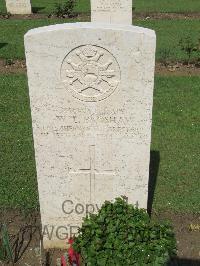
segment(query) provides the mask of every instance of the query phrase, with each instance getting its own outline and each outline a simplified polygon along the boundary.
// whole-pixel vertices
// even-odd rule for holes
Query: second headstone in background
[[[91,0],[91,21],[94,22],[106,23],[117,24],[122,24],[131,25],[132,23],[132,0],[100,0],[102,1],[96,0]]]
[[[28,14],[27,15],[32,13],[31,8],[31,4],[30,0],[6,0],[6,4],[7,12],[11,14],[19,14],[24,15]]]

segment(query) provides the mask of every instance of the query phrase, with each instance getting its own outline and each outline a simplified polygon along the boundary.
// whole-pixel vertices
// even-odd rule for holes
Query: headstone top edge
[[[129,32],[133,32],[138,33],[145,34],[149,35],[153,37],[156,37],[155,31],[151,29],[146,28],[137,26],[120,24],[114,24],[100,23],[94,22],[96,23],[88,22],[81,22],[77,23],[69,23],[59,24],[41,27],[32,29],[27,32],[24,37],[25,39],[30,36],[41,34],[54,31],[63,30],[73,30],[82,28],[87,29],[100,29],[104,28],[106,30],[121,30]]]

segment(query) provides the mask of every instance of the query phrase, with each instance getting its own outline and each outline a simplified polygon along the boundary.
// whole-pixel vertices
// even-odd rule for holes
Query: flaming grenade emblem
[[[120,81],[120,69],[118,64],[114,56],[109,52],[105,49],[101,47],[92,45],[85,45],[77,48],[71,51],[65,58],[62,65],[61,72],[61,76],[62,80],[65,85],[69,89],[73,96],[83,101],[92,102],[100,101],[106,98],[112,94],[117,87]]]

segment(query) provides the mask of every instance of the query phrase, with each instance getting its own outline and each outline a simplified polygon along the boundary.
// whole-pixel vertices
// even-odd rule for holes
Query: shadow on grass
[[[166,264],[168,265],[166,266],[199,266],[200,264],[200,260],[192,259],[176,258],[175,258]]]
[[[40,11],[46,8],[44,7],[32,7],[32,12],[36,14]]]
[[[159,172],[160,156],[160,152],[158,151],[151,151],[150,156],[150,160],[149,177],[148,194],[148,203],[147,210],[150,216],[152,211],[152,206],[153,202],[155,189],[157,180],[158,172]]]
[[[0,49],[9,44],[7,43],[0,43]]]

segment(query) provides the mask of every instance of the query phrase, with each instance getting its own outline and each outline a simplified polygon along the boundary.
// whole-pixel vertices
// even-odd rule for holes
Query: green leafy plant
[[[115,266],[130,265],[163,265],[168,261],[170,257],[176,254],[176,243],[172,227],[166,223],[156,223],[151,221],[149,216],[144,209],[140,209],[130,204],[128,204],[125,198],[117,198],[114,203],[109,202],[105,202],[98,214],[91,214],[84,219],[83,223],[78,235],[74,241],[73,247],[75,251],[81,254],[84,265],[90,266],[95,265],[99,266],[110,265]]]
[[[188,65],[189,65],[191,58],[193,54],[194,53],[199,51],[199,47],[197,43],[189,36],[187,36],[179,40],[179,45],[181,49],[181,50],[185,52],[187,56],[187,61],[186,61]]]
[[[74,9],[76,4],[76,0],[67,0],[64,4],[58,3],[55,5],[55,10],[54,14],[58,17],[65,17],[72,18],[76,16],[76,12],[75,14]]]
[[[4,261],[11,262],[14,266],[14,262],[12,250],[11,246],[7,229],[6,225],[3,224],[1,227],[0,242],[0,261]]]

